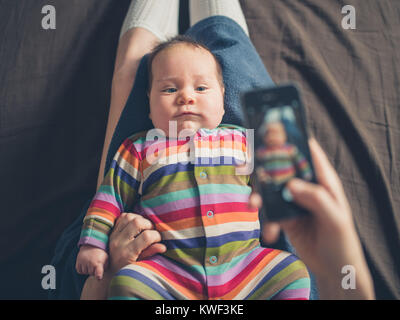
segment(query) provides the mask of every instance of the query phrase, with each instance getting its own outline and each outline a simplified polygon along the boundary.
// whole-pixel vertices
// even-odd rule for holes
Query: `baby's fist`
[[[80,249],[77,258],[76,265],[76,269],[79,274],[86,274],[94,276],[98,279],[102,279],[107,262],[108,258],[107,254],[104,250],[88,245],[84,245],[80,247]]]

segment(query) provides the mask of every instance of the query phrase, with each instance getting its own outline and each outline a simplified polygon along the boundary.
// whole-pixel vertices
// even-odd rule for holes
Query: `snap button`
[[[214,214],[214,212],[210,210],[207,212],[207,217],[212,218]]]
[[[211,256],[210,259],[210,263],[215,264],[218,260],[216,256]]]
[[[205,179],[206,177],[207,179],[207,173],[203,171],[201,172],[199,173],[201,174],[199,174],[201,178]]]

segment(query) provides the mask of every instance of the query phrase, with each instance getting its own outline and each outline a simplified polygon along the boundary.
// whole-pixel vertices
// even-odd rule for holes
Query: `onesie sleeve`
[[[300,173],[301,177],[306,180],[311,180],[312,176],[311,168],[306,158],[296,146],[294,146],[294,161],[297,169]]]
[[[89,207],[84,219],[78,246],[85,245],[89,245],[107,250],[108,238],[110,232],[114,225],[115,220],[121,215],[121,213],[132,207],[138,193],[141,180],[140,155],[136,149],[132,139],[128,138],[124,142],[119,148],[111,163],[110,168]]]

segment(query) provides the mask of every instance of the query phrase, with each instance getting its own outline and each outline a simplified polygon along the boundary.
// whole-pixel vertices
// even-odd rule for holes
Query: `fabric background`
[[[94,192],[108,113],[112,75],[119,33],[130,0],[17,0],[0,0],[0,177],[1,181],[0,272],[0,299],[45,299],[48,293],[41,288],[42,267],[50,263],[57,241],[64,229],[72,223]],[[327,153],[343,182],[374,280],[377,298],[400,299],[400,154],[400,3],[396,0],[351,0],[347,1],[291,0],[247,0],[241,2],[252,40],[275,83],[296,81],[302,89],[310,129]],[[356,8],[357,25],[355,30],[343,30],[341,8],[348,3]],[[41,8],[48,3],[56,7],[56,30],[43,30]],[[188,7],[184,0],[181,9],[183,14]],[[188,25],[182,17],[181,29]]]

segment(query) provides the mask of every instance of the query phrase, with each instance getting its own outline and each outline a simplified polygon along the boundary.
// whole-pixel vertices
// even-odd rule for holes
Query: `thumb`
[[[97,267],[96,265],[95,272],[95,277],[99,280],[101,280],[103,277],[104,270],[103,265],[98,265]]]
[[[164,244],[158,243],[154,243],[156,244],[153,244],[144,250],[142,252],[139,256],[137,260],[142,260],[150,257],[156,254],[163,253],[166,251],[166,247]]]

